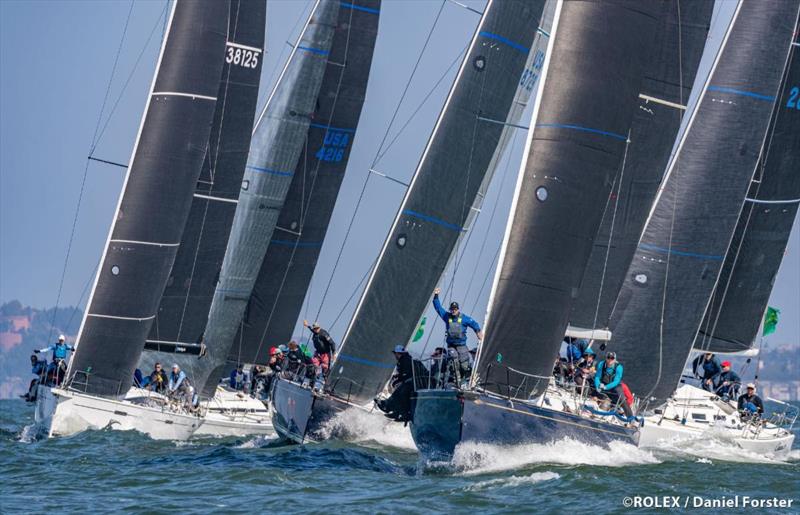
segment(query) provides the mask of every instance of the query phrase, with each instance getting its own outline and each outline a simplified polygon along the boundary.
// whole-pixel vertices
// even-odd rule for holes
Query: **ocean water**
[[[677,510],[690,512],[747,513],[800,513],[800,451],[797,440],[787,462],[745,453],[721,441],[707,439],[646,451],[622,443],[605,450],[568,440],[546,445],[524,445],[510,448],[482,445],[460,447],[450,463],[427,463],[419,458],[407,429],[376,416],[353,411],[331,422],[327,429],[334,438],[323,444],[296,446],[261,437],[193,440],[189,442],[154,441],[138,433],[107,430],[85,432],[65,439],[33,440],[25,427],[32,423],[33,409],[21,401],[0,401],[0,513],[88,512],[177,513],[455,513],[596,513],[659,512],[653,503],[669,504],[676,495],[681,506],[688,499],[690,509],[697,498],[711,500],[754,498],[794,500],[791,509],[722,508]],[[638,497],[650,508],[626,508],[626,497]]]

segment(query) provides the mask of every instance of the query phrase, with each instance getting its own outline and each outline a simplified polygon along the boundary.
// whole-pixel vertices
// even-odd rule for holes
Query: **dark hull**
[[[272,419],[273,427],[280,436],[295,443],[302,444],[309,440],[316,441],[321,430],[332,417],[352,406],[346,402],[327,395],[319,395],[295,382],[280,378],[275,379],[271,395],[273,411]]]
[[[581,416],[490,396],[458,392],[454,390],[421,390],[416,393],[411,433],[416,445],[422,454],[430,458],[439,459],[451,457],[457,445],[462,442],[488,443],[498,445],[512,445],[550,442],[568,437],[593,445],[607,446],[612,440],[638,445],[639,429],[632,429],[587,419]]]

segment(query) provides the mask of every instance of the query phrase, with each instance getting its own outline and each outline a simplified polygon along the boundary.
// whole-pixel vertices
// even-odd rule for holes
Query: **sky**
[[[165,0],[80,0],[34,1],[0,0],[0,303],[15,299],[35,307],[83,305],[106,239],[124,176],[124,169],[86,160],[87,155],[127,164],[145,103],[164,27],[166,8]],[[442,0],[384,0],[367,97],[341,193],[301,318],[316,319],[341,338],[359,295],[361,280],[379,252],[404,193],[403,185],[372,175],[336,272],[332,272],[370,166],[405,183],[410,179],[455,75],[454,64],[468,43],[479,16],[455,3]],[[491,285],[493,256],[500,245],[525,139],[525,131],[519,130],[496,176],[454,279],[453,296],[466,311],[482,321]],[[269,0],[266,50],[259,107],[269,92],[312,3],[306,0]],[[800,235],[796,223],[769,304],[781,309],[781,323],[769,342],[779,344],[800,342]],[[724,0],[713,20],[711,39],[717,38],[734,4]],[[394,142],[376,163],[375,158],[386,135]],[[435,339],[441,337],[441,326],[428,329]],[[467,1],[470,6],[481,11],[484,1]],[[321,298],[330,279],[331,289],[323,304]],[[409,89],[398,109],[398,103],[407,84]],[[433,26],[426,51],[419,55]],[[410,76],[419,57],[417,72]]]

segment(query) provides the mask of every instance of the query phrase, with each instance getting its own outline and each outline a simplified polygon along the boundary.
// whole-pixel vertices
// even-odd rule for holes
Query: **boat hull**
[[[86,430],[110,428],[117,430],[135,430],[143,433],[156,440],[188,440],[204,420],[196,416],[170,412],[158,408],[140,405],[124,400],[116,400],[98,397],[53,387],[39,386],[35,417],[36,423],[41,433],[49,437],[69,436]]]
[[[411,425],[411,433],[416,445],[422,454],[431,459],[449,459],[453,454],[457,445],[463,442],[509,445],[550,442],[564,438],[573,438],[589,444],[606,446],[614,440],[637,445],[639,436],[638,430],[587,418],[576,414],[490,396],[460,392],[455,390],[419,390],[414,399],[414,413]]]
[[[311,441],[320,441],[322,437],[322,431],[326,424],[337,414],[353,406],[345,401],[329,395],[316,393],[300,384],[278,377],[274,382],[271,397],[273,414],[272,421],[275,431],[283,438],[299,444]]]
[[[224,437],[229,436],[241,437],[255,435],[264,435],[271,436],[275,434],[272,424],[270,412],[263,402],[248,395],[219,387],[216,392],[214,398],[209,402],[203,423],[192,436]]]

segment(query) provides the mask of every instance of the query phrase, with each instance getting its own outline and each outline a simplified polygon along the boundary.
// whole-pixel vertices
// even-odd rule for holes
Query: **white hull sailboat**
[[[188,440],[203,423],[204,419],[195,414],[178,410],[165,401],[163,397],[156,394],[141,396],[138,391],[132,390],[124,399],[120,400],[84,394],[68,388],[39,386],[35,415],[38,432],[48,437],[69,436],[86,430],[95,429],[136,430],[158,440]]]
[[[798,415],[798,409],[785,404],[785,409],[769,418],[757,421],[747,422],[742,420],[733,401],[726,401],[712,393],[690,385],[682,385],[668,401],[652,415],[645,417],[645,423],[641,431],[639,447],[660,447],[669,442],[692,439],[714,437],[731,442],[740,448],[753,453],[767,455],[777,458],[785,457],[791,450],[794,438],[791,428]]]
[[[262,435],[270,436],[275,434],[271,420],[271,413],[265,403],[244,393],[231,390],[224,387],[218,387],[214,397],[206,405],[202,425],[195,431],[194,436],[239,437]]]

